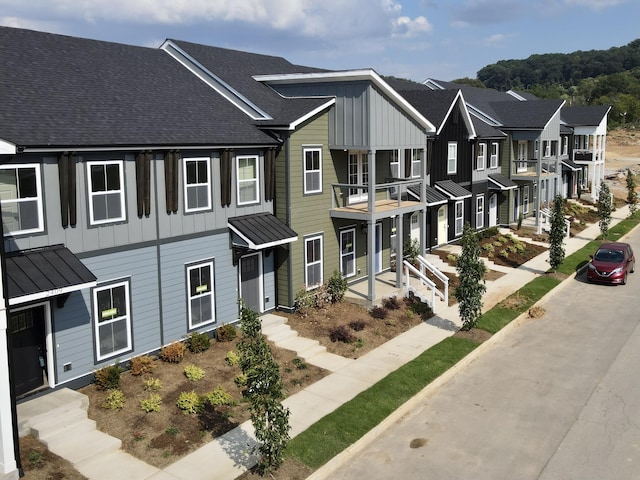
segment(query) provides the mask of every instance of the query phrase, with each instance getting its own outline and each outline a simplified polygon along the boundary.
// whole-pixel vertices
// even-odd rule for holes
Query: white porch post
[[[376,177],[375,160],[375,151],[368,151],[367,157],[368,167],[368,210],[370,215],[367,224],[367,259],[368,281],[368,300],[372,303],[375,299],[375,280],[376,276],[375,265],[376,256],[375,241],[376,237],[375,226],[375,221],[373,218],[373,213],[375,210],[375,181]]]
[[[2,275],[0,269],[0,479],[7,480],[19,479],[19,475],[15,458],[14,431],[12,412],[12,408],[11,391],[9,379],[9,364],[7,338],[7,316],[5,299],[1,292],[3,292],[2,283]]]

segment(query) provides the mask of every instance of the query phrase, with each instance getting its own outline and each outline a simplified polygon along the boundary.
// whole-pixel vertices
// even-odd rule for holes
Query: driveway
[[[349,479],[524,479],[588,479],[627,480],[640,478],[640,269],[625,286],[616,287],[587,284],[584,278],[568,280],[544,305],[546,313],[542,318],[529,320],[503,333],[501,339],[442,386],[426,393],[413,411],[397,421],[331,474],[332,478]],[[627,241],[640,253],[640,235],[637,230]]]

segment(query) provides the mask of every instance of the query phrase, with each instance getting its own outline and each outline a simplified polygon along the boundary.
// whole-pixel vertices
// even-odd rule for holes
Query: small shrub
[[[524,243],[520,242],[519,242],[515,244],[514,245],[516,252],[523,254],[526,250],[526,247]]]
[[[315,308],[319,309],[326,308],[332,302],[327,285],[324,284],[319,286],[313,290],[313,294],[315,298]]]
[[[417,258],[420,254],[420,242],[416,239],[412,239],[406,241],[404,245],[404,253],[405,257],[411,264],[415,264]]]
[[[483,239],[490,238],[494,236],[499,234],[499,230],[498,227],[490,227],[480,232],[477,232],[476,235],[477,235],[479,239]]]
[[[154,360],[151,356],[146,355],[144,356],[139,356],[131,358],[130,363],[130,370],[131,374],[135,376],[139,376],[144,374],[151,373],[155,367]]]
[[[448,254],[446,257],[450,265],[455,266],[456,266],[458,260],[458,256],[454,254]]]
[[[225,357],[225,361],[228,365],[233,366],[238,365],[240,362],[240,356],[234,351],[228,351]]]
[[[234,382],[238,388],[242,388],[246,386],[247,380],[247,376],[244,374],[240,374],[234,378]]]
[[[423,319],[428,319],[433,316],[433,312],[428,304],[424,303],[418,299],[414,297],[406,297],[405,301],[407,305],[410,310],[408,313],[412,312],[418,315]]]
[[[499,255],[504,258],[507,259],[509,258],[509,253],[507,249],[506,249],[499,252]]]
[[[382,302],[382,306],[388,309],[389,310],[395,310],[399,309],[401,305],[396,295],[391,297],[387,297],[383,298]]]
[[[510,242],[510,236],[504,235],[498,237],[498,241],[503,245]]]
[[[183,343],[179,342],[175,342],[166,346],[161,349],[159,356],[163,361],[170,363],[179,363],[183,360],[186,347]]]
[[[332,275],[327,283],[327,289],[328,293],[331,303],[341,302],[348,288],[348,282],[338,270],[334,270]]]
[[[197,366],[192,364],[187,364],[184,369],[184,373],[186,377],[189,381],[196,381],[202,379],[205,375],[205,371],[201,368]]]
[[[160,411],[162,400],[161,395],[154,393],[145,398],[140,401],[140,407],[143,411],[147,413],[156,412]]]
[[[174,426],[169,426],[171,427],[166,428],[165,433],[173,437],[175,437],[178,435],[179,431],[179,429],[178,428]]]
[[[329,332],[329,336],[332,342],[336,342],[351,343],[355,341],[355,337],[349,331],[346,326],[342,325],[335,327],[331,328]]]
[[[510,245],[505,249],[510,253],[517,253],[517,249],[515,245]]]
[[[502,247],[502,242],[498,240],[494,240],[493,243],[492,243],[494,247],[498,248]]]
[[[194,331],[187,337],[186,344],[190,352],[194,353],[198,353],[206,351],[210,348],[210,341],[209,337],[206,333],[202,333]]]
[[[222,324],[216,331],[216,340],[219,342],[231,342],[236,339],[237,334],[237,330],[235,326],[231,324]]]
[[[155,392],[159,391],[162,387],[162,383],[160,379],[156,378],[150,378],[144,381],[144,389],[148,391]]]
[[[353,345],[354,350],[357,350],[363,348],[365,343],[363,339],[362,338],[358,338]]]
[[[45,462],[45,456],[43,453],[36,451],[31,451],[29,454],[29,462],[31,466],[37,469],[39,469],[43,467]]]
[[[495,249],[494,245],[490,243],[487,243],[482,246],[482,250],[483,250],[488,253],[492,253],[496,250]]]
[[[203,403],[201,397],[194,391],[189,392],[182,392],[179,396],[176,402],[177,407],[186,415],[191,414],[195,414],[199,413],[202,409]]]
[[[375,306],[369,310],[369,313],[371,317],[378,319],[384,319],[386,318],[388,314],[388,310],[384,307],[379,306]]]
[[[294,309],[296,313],[305,318],[309,313],[316,305],[316,299],[314,294],[312,290],[307,290],[306,285],[303,285],[301,289],[297,292],[294,301]]]
[[[105,399],[102,404],[102,408],[110,410],[119,410],[124,408],[125,402],[125,397],[123,391],[116,389],[114,389],[109,391]]]
[[[204,395],[204,400],[212,406],[217,406],[228,405],[232,403],[233,399],[232,395],[225,391],[223,387],[219,386],[214,390],[209,392]]]
[[[362,320],[358,319],[359,320],[354,320],[349,323],[349,326],[352,330],[357,331],[361,331],[365,328],[366,324],[366,322]]]
[[[94,372],[96,389],[101,390],[107,390],[116,389],[119,387],[120,377],[122,370],[117,361],[116,364],[99,369]]]
[[[308,368],[308,366],[304,360],[298,357],[297,357],[293,359],[292,362],[297,369],[300,370],[304,370]]]

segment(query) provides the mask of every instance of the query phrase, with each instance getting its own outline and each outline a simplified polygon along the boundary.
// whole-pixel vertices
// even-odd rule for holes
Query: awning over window
[[[447,203],[448,199],[431,186],[427,185],[426,188],[426,202],[427,206],[432,206],[439,205]],[[419,187],[415,186],[409,186],[408,189],[409,194],[413,197],[418,200],[420,199],[420,191]]]
[[[581,170],[581,166],[575,163],[573,160],[569,159],[565,159],[561,161],[563,169],[563,170],[568,171],[579,171]]]
[[[72,252],[62,245],[56,245],[42,248],[8,253],[6,259],[9,305],[15,305],[52,297],[95,286],[96,282],[96,277]]]
[[[228,226],[232,234],[232,241],[234,245],[248,248],[254,250],[263,249],[293,242],[298,239],[297,233],[295,232],[269,212],[230,218],[228,221]]]
[[[443,193],[451,200],[460,200],[471,197],[472,193],[456,183],[450,180],[444,180],[436,182],[436,189]]]
[[[490,180],[489,189],[500,190],[508,190],[515,189],[519,186],[516,183],[504,175],[500,174],[489,174],[489,182]]]

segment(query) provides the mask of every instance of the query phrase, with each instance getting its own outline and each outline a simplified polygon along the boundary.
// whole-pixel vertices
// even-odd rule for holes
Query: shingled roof
[[[172,146],[233,144],[252,145],[274,144],[274,139],[256,127],[252,119],[227,101],[162,50],[5,27],[0,27],[0,103],[3,109],[0,118],[0,140],[29,148]]]
[[[611,108],[609,105],[600,105],[596,106],[575,106],[571,107],[567,106],[563,107],[561,113],[561,117],[569,126],[597,126],[600,124]]]

